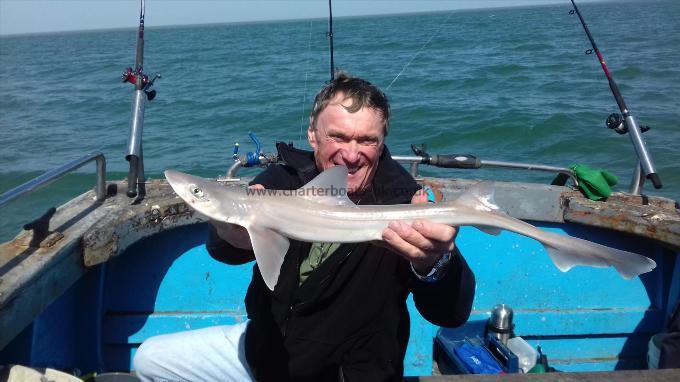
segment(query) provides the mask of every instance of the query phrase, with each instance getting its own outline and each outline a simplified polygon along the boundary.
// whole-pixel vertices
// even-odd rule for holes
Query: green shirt
[[[340,243],[312,243],[308,256],[303,260],[300,266],[300,271],[299,284],[301,285],[309,276],[317,268],[333,253],[340,247]]]

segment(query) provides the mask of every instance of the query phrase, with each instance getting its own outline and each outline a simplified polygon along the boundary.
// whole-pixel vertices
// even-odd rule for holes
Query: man
[[[454,244],[457,229],[428,221],[417,221],[410,224],[392,222],[384,232],[382,242],[344,244],[291,242],[274,291],[268,290],[256,264],[246,298],[246,305],[249,321],[240,325],[206,329],[152,339],[141,346],[134,365],[142,378],[239,380],[251,378],[257,380],[361,381],[402,380],[403,362],[409,335],[409,318],[405,300],[412,292],[416,306],[423,316],[434,324],[451,327],[463,324],[469,316],[474,293],[474,276]],[[384,94],[366,81],[341,73],[316,96],[308,130],[308,140],[314,152],[298,150],[284,144],[276,145],[284,165],[271,166],[255,178],[251,187],[277,189],[298,189],[324,170],[340,164],[348,168],[348,195],[356,204],[397,204],[426,202],[427,198],[409,174],[392,159],[384,143],[389,127],[389,104]],[[213,221],[207,246],[212,257],[230,264],[240,264],[254,260],[251,243],[245,229]]]

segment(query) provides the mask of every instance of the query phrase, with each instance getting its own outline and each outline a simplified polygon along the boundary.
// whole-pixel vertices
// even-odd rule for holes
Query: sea
[[[351,18],[336,17],[333,21],[334,60],[336,68],[364,78],[381,87],[391,100],[392,118],[387,144],[393,154],[410,155],[412,144],[425,145],[430,154],[472,154],[481,159],[561,166],[584,164],[609,171],[620,178],[615,190],[627,190],[638,162],[630,138],[605,127],[605,118],[618,109],[595,54],[584,54],[591,46],[576,15],[570,15],[571,4],[552,5]],[[157,97],[146,105],[143,135],[144,160],[147,177],[158,179],[169,168],[207,177],[223,175],[231,164],[234,145],[238,141],[241,152],[256,150],[247,135],[254,132],[266,153],[274,153],[276,141],[292,142],[296,147],[308,148],[305,132],[314,95],[330,78],[328,22],[324,15],[306,20],[167,27],[156,27],[147,13],[143,70],[163,75],[156,83]],[[125,179],[129,163],[125,161],[133,87],[119,80],[124,69],[134,65],[137,36],[136,28],[0,37],[0,194],[86,153],[100,151],[106,156],[107,180]],[[652,129],[643,135],[664,186],[657,191],[647,181],[643,193],[680,200],[680,2],[672,0],[647,1],[584,2],[579,7],[633,116]],[[0,242],[14,238],[24,224],[95,186],[95,166],[92,162],[43,189],[20,198],[0,208]],[[422,167],[424,176],[550,183],[555,174],[493,168],[458,170]],[[254,175],[259,169],[248,169],[242,175]]]

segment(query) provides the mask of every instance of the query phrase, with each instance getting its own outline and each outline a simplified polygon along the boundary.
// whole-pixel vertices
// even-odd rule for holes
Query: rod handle
[[[464,154],[449,154],[445,155],[435,155],[429,158],[429,164],[439,167],[446,168],[476,169],[481,167],[481,160],[475,156]]]
[[[139,171],[138,165],[139,157],[135,155],[128,155],[128,160],[130,165],[129,169],[128,180],[128,188],[126,194],[129,198],[133,198],[137,196],[137,191],[138,169]]]
[[[657,173],[651,173],[647,175],[647,178],[650,179],[655,189],[661,189],[662,187],[662,183],[660,178]]]

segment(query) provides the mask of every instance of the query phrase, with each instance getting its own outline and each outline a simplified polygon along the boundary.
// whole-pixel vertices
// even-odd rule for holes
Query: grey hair
[[[322,88],[316,96],[313,108],[310,115],[312,123],[312,127],[316,129],[316,122],[319,115],[338,94],[343,93],[346,99],[352,99],[352,104],[348,106],[344,106],[347,111],[351,113],[355,113],[365,107],[373,109],[380,113],[384,122],[384,135],[387,136],[389,127],[390,109],[389,102],[387,96],[374,85],[367,81],[357,77],[353,77],[344,72],[337,72],[335,78]]]

